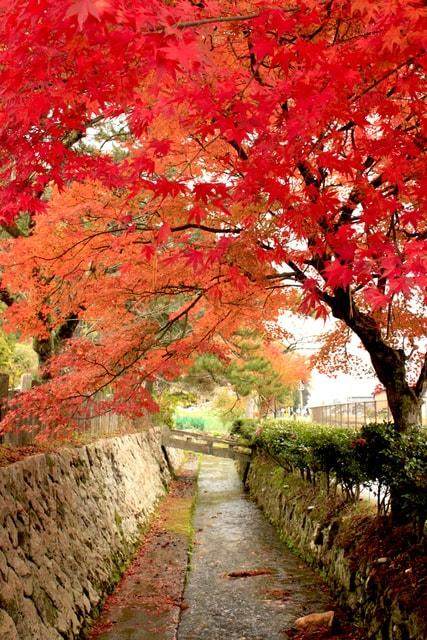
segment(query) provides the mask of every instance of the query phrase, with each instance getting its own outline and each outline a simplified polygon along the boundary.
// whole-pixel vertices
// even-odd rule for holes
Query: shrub
[[[400,507],[404,516],[408,518],[412,515],[422,527],[427,517],[427,438],[424,430],[414,430],[404,433],[397,432],[392,423],[382,423],[366,425],[361,430],[359,439],[355,443],[355,452],[360,466],[368,477],[370,482],[377,484],[379,499],[383,488],[383,508],[387,509],[387,499],[391,493],[399,497]]]
[[[333,486],[341,485],[347,497],[358,498],[360,485],[372,488],[378,494],[378,512],[387,513],[391,495],[398,496],[399,507],[406,518],[416,521],[421,530],[427,516],[427,439],[424,430],[416,430],[401,435],[390,423],[368,424],[358,431],[352,429],[279,419],[253,420],[244,419],[234,422],[232,431],[250,441],[252,445],[268,452],[282,466],[290,471],[298,470],[302,476],[313,483],[324,477],[328,490]]]

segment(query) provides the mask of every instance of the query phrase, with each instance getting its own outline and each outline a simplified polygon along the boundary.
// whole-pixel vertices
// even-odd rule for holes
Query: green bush
[[[155,417],[155,422],[163,427],[165,425],[173,429],[174,425],[174,416],[178,407],[188,407],[195,403],[197,399],[194,393],[184,391],[163,391],[160,393],[155,393],[155,399],[159,406],[159,412]]]
[[[392,423],[382,423],[366,425],[361,429],[359,438],[355,441],[355,453],[360,467],[368,477],[370,482],[377,484],[380,488],[385,487],[387,492],[399,497],[400,507],[403,515],[408,517],[412,514],[421,525],[425,522],[427,515],[427,440],[425,430],[414,430],[403,433],[396,432]]]
[[[378,495],[378,511],[387,512],[391,496],[397,496],[400,510],[405,518],[416,520],[422,528],[427,516],[427,440],[425,430],[416,430],[403,434],[396,431],[391,423],[370,424],[357,431],[353,429],[279,419],[253,420],[245,419],[234,422],[232,432],[242,436],[256,447],[269,453],[285,468],[291,471],[298,470],[302,476],[313,483],[325,477],[327,488],[340,485],[349,497],[358,498],[360,486],[371,487]]]

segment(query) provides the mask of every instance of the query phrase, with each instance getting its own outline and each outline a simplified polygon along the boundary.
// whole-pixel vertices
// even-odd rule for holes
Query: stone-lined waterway
[[[284,640],[287,636],[286,632],[297,618],[311,612],[325,611],[331,604],[329,595],[317,575],[283,545],[274,530],[257,507],[244,492],[233,461],[205,456],[201,465],[199,476],[197,504],[193,523],[195,531],[191,568],[183,598],[188,607],[183,611],[178,632],[178,640]],[[272,573],[247,577],[233,578],[227,574],[266,570]]]
[[[200,468],[196,504],[193,516],[193,541],[191,550],[190,531],[187,526],[191,517],[191,484],[184,477],[173,484],[171,492],[162,505],[159,515],[138,554],[114,593],[107,601],[105,609],[89,637],[98,640],[285,640],[291,636],[287,632],[297,618],[309,613],[331,609],[331,599],[320,578],[280,541],[274,529],[244,491],[233,461],[219,458],[203,457]],[[189,563],[185,589],[182,596],[189,548]],[[230,576],[244,572],[250,575],[239,577]]]

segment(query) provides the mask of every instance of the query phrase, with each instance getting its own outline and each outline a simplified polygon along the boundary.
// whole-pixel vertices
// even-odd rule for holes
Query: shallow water
[[[233,461],[205,456],[201,465],[198,487],[198,498],[193,521],[195,533],[191,566],[183,598],[188,608],[183,611],[178,631],[178,640],[284,640],[287,636],[286,631],[298,617],[316,611],[324,611],[331,606],[330,595],[317,575],[307,567],[281,543],[275,531],[252,501],[245,495]],[[237,578],[228,577],[229,572],[249,571],[259,569],[271,570],[271,574]]]

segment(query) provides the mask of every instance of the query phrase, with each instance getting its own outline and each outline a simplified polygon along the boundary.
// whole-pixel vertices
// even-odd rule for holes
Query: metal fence
[[[360,427],[365,424],[392,420],[391,413],[387,404],[384,400],[372,400],[370,401],[359,401],[314,407],[310,408],[310,416],[312,421],[318,423],[332,425],[354,427]],[[422,407],[422,425],[427,427],[427,404],[425,401]]]

